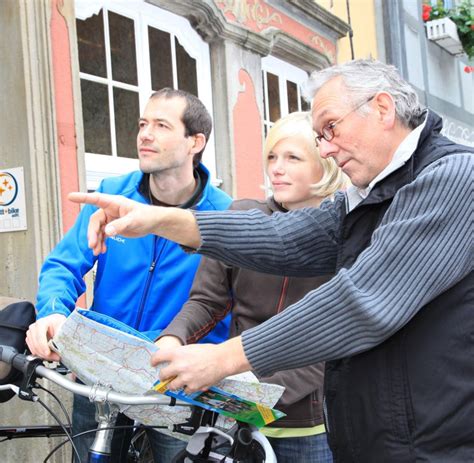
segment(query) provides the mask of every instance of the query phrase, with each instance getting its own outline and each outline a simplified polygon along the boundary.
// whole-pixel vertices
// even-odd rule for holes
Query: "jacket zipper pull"
[[[149,272],[152,273],[154,270],[156,265],[156,261],[154,260],[151,264],[149,268]]]

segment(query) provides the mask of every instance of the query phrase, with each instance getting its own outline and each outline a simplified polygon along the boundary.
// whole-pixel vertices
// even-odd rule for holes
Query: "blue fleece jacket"
[[[74,225],[47,258],[44,263],[39,278],[39,290],[37,296],[38,319],[58,312],[67,316],[75,307],[77,299],[85,290],[84,275],[97,263],[94,287],[94,299],[91,310],[110,316],[130,326],[154,340],[174,317],[187,299],[201,256],[186,254],[177,244],[154,235],[134,239],[118,236],[107,239],[107,252],[95,257],[87,245],[87,228],[91,214],[97,209],[87,204],[81,211]],[[123,176],[106,178],[96,191],[112,194],[118,194],[142,203],[150,202],[140,194],[139,187],[144,173],[137,171]],[[191,209],[202,210],[224,210],[230,205],[231,199],[227,194],[210,184],[208,171],[200,164],[199,168],[207,178],[201,197]],[[206,337],[204,342],[220,342],[228,338],[229,322],[228,316]]]

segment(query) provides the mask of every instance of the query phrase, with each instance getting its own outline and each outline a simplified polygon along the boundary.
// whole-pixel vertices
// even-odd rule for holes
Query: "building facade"
[[[338,54],[337,41],[349,31],[348,25],[322,5],[310,0],[3,0],[0,4],[0,102],[5,115],[0,126],[0,174],[21,170],[22,179],[17,186],[25,201],[22,212],[26,227],[16,229],[0,215],[0,256],[6,267],[0,282],[0,295],[34,300],[42,261],[73,223],[80,208],[67,201],[69,191],[94,190],[102,178],[136,169],[138,165],[135,144],[138,118],[150,94],[165,85],[187,90],[200,97],[213,115],[214,129],[203,160],[211,172],[213,182],[235,197],[263,198],[266,194],[262,150],[265,133],[277,119],[289,112],[307,108],[301,94],[301,86],[310,72],[336,63]],[[46,413],[13,400],[2,408],[1,424],[43,423],[48,421]],[[53,444],[37,441],[35,445],[1,444],[4,461],[37,461],[37,455],[46,455]],[[56,461],[64,461],[64,455],[59,455]]]
[[[381,44],[379,37],[380,33],[377,30],[382,21],[380,15],[382,0],[318,0],[319,4],[348,24],[350,27],[350,31],[338,41],[338,47],[337,62],[340,63],[353,59],[370,58],[377,59],[384,61],[383,41]]]
[[[136,169],[138,164],[135,144],[136,122],[149,95],[160,87],[171,86],[192,91],[203,100],[214,118],[214,130],[203,160],[212,173],[213,181],[235,197],[263,197],[264,178],[261,151],[265,131],[283,114],[306,107],[299,88],[310,71],[335,63],[337,58],[337,40],[348,32],[348,24],[311,0],[272,1],[162,0],[44,0],[32,2],[25,0],[7,0],[1,3],[1,35],[6,38],[0,45],[2,105],[10,116],[0,129],[2,170],[20,167],[24,168],[27,226],[26,232],[1,233],[3,258],[7,265],[7,275],[0,285],[0,293],[33,299],[38,269],[47,253],[74,221],[78,208],[67,201],[67,192],[82,189],[94,190],[102,178]]]
[[[382,19],[383,36],[380,36],[380,42],[384,44],[385,61],[394,64],[400,71],[403,77],[415,87],[422,103],[443,117],[443,134],[455,141],[470,146],[474,146],[474,73],[465,72],[465,68],[474,65],[462,51],[459,54],[442,46],[439,42],[429,39],[427,35],[427,25],[422,18],[422,0],[394,0],[382,3],[379,17]],[[462,0],[444,0],[444,6],[448,9],[461,4]],[[430,2],[434,5],[438,2],[434,0]]]

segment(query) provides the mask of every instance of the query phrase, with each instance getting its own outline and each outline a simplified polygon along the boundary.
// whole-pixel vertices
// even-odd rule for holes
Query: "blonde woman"
[[[230,266],[204,257],[201,262],[188,301],[173,321],[162,333],[157,345],[161,347],[194,343],[203,337],[220,320],[232,310],[231,337],[239,335],[243,331],[263,322],[302,298],[309,292],[330,279],[332,275],[322,277],[302,278],[274,276]],[[346,185],[346,178],[332,159],[322,159],[319,155],[309,113],[295,112],[279,120],[270,130],[264,146],[264,165],[274,194],[265,201],[249,200],[234,201],[230,208],[236,210],[259,209],[270,215],[277,212],[284,213],[291,210],[304,207],[318,207],[321,202]],[[259,377],[261,381],[283,385],[286,389],[276,407],[288,415],[262,430],[271,442],[279,463],[290,462],[321,463],[332,462],[332,457],[326,439],[322,410],[323,386],[323,364],[279,372],[269,377]]]

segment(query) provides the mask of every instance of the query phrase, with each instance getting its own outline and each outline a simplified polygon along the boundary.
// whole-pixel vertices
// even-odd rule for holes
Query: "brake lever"
[[[18,358],[14,358],[12,364],[23,372],[23,378],[19,387],[18,397],[23,400],[30,401],[36,401],[37,397],[33,390],[33,386],[35,385],[37,377],[36,371],[36,367],[43,364],[43,360],[37,357],[29,356],[22,358],[19,366]]]

